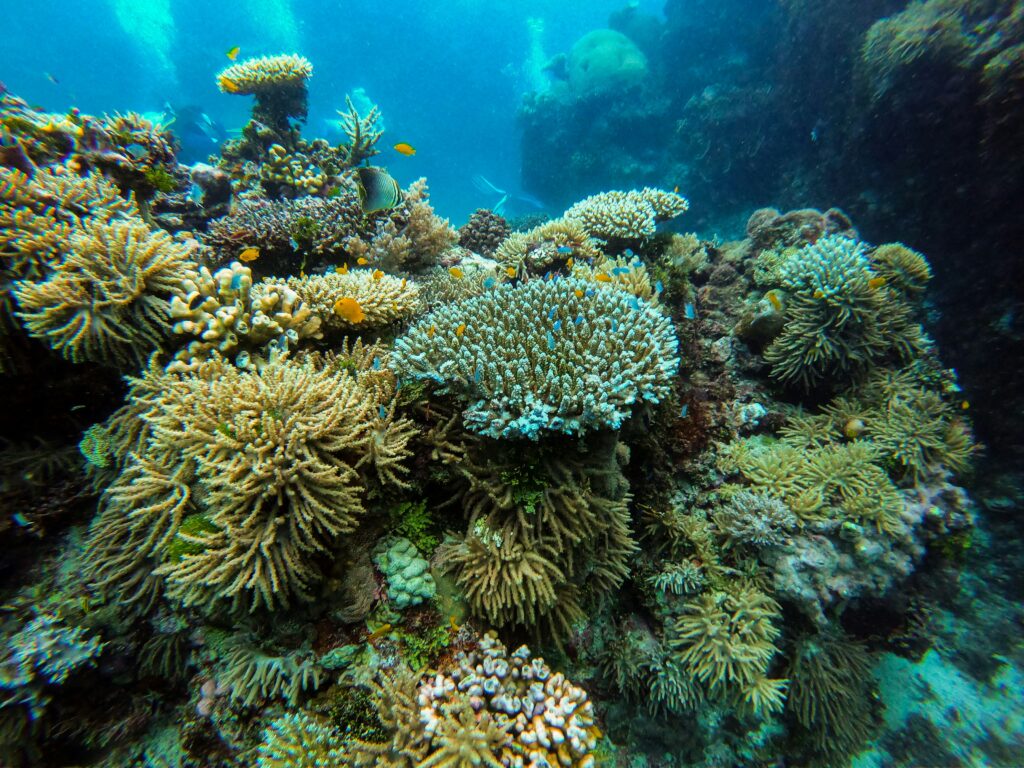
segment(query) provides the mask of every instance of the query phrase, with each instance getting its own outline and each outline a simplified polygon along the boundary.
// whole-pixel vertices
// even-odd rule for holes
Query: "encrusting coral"
[[[678,367],[677,342],[669,321],[646,303],[618,291],[599,291],[581,280],[567,279],[555,281],[534,281],[515,287],[501,286],[478,297],[436,310],[415,324],[396,344],[395,370],[403,377],[437,382],[442,390],[457,393],[471,401],[465,415],[469,428],[494,437],[527,437],[535,440],[542,431],[580,433],[602,427],[619,427],[639,400],[656,403],[668,394],[669,383]]]
[[[570,207],[562,217],[567,221],[578,223],[589,236],[605,240],[641,241],[655,235],[657,223],[672,219],[688,210],[689,202],[677,193],[650,188],[639,190],[605,192],[587,198]]]
[[[168,300],[180,282],[194,273],[195,265],[190,261],[191,249],[175,241],[165,232],[151,229],[139,219],[105,221],[93,218],[86,221],[68,240],[69,252],[44,281],[35,282],[26,280],[16,284],[14,292],[19,308],[17,314],[29,334],[44,341],[67,358],[78,363],[86,360],[122,367],[139,364],[160,347],[170,329],[170,313]]]

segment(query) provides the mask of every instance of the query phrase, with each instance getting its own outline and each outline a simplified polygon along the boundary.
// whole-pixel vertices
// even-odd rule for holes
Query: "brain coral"
[[[232,94],[251,95],[275,89],[281,86],[301,84],[313,74],[312,64],[305,58],[295,54],[260,57],[249,59],[230,66],[217,75],[217,81],[221,91]]]
[[[602,239],[640,240],[654,235],[657,223],[671,219],[685,212],[689,206],[688,200],[676,193],[650,188],[639,190],[604,192],[587,198],[575,204],[567,210],[563,217],[566,221],[578,223],[590,236]]]
[[[432,380],[472,401],[464,417],[472,430],[494,437],[527,437],[535,440],[542,430],[580,434],[587,430],[608,427],[617,428],[629,415],[631,406],[640,400],[656,403],[668,393],[671,379],[679,367],[678,346],[670,321],[641,300],[618,291],[597,291],[589,284],[572,278],[546,281],[535,280],[517,287],[501,286],[480,296],[432,311],[397,341],[393,364],[401,376]]]

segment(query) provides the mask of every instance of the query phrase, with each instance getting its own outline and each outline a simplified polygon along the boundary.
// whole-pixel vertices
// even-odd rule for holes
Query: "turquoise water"
[[[1024,0],[642,0],[638,2],[382,3],[269,0],[70,3],[8,3],[0,56],[0,712],[0,768],[366,768],[955,768],[1024,765],[1024,576],[1019,512],[1024,502],[1024,217]]]

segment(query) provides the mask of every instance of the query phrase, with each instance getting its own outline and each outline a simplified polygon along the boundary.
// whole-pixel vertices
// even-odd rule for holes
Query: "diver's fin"
[[[491,209],[493,213],[498,215],[502,215],[502,210],[505,204],[509,199],[509,195],[505,193],[498,203]]]
[[[498,188],[480,174],[478,174],[473,176],[472,180],[475,187],[480,191],[484,193],[489,193],[501,195],[507,195],[506,191]]]

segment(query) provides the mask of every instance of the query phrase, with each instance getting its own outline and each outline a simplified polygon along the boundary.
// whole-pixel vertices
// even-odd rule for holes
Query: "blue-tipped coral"
[[[524,437],[536,440],[544,431],[578,434],[601,428],[619,428],[637,401],[658,402],[668,394],[672,378],[679,367],[678,346],[670,321],[640,299],[618,292],[595,290],[590,284],[573,279],[535,281],[516,287],[504,287],[428,314],[397,342],[393,365],[400,377],[436,381],[444,391],[459,394],[471,401],[464,418],[470,429],[492,437]]]

